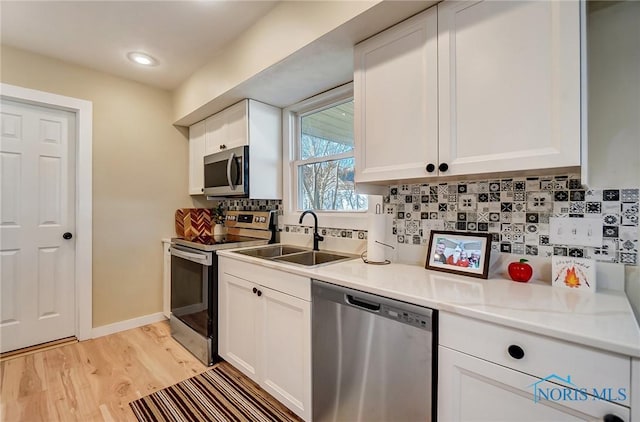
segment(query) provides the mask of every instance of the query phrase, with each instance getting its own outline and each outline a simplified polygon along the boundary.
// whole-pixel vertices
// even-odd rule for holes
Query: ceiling
[[[224,47],[257,21],[276,5],[277,1],[218,0],[209,1],[9,1],[1,0],[0,5],[0,39],[3,44],[55,58],[154,86],[170,90],[175,88],[196,70],[216,56]],[[125,55],[132,51],[140,51],[153,56],[159,63],[154,67],[145,67],[130,62]]]

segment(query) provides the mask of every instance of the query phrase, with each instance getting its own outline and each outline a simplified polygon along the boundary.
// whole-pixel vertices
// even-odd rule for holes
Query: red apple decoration
[[[531,278],[533,274],[533,268],[528,264],[526,259],[520,259],[520,262],[513,262],[508,265],[508,273],[512,280],[519,282],[528,282]]]

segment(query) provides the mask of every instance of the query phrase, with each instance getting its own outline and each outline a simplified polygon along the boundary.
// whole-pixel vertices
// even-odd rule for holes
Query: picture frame
[[[448,231],[431,231],[425,267],[429,270],[439,271],[484,279],[488,279],[488,272],[491,248],[491,234],[485,233]]]

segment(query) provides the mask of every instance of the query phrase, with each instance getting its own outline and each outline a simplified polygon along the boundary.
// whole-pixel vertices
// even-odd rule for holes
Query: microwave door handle
[[[232,152],[231,155],[228,160],[227,167],[227,178],[229,187],[233,190],[237,189],[236,188],[236,185],[234,185],[231,175],[231,171],[232,165],[235,159],[235,153]]]

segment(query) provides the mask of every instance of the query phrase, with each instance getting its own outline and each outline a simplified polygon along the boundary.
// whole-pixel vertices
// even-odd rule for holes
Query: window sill
[[[367,212],[350,213],[342,212],[327,212],[317,211],[318,223],[319,227],[359,230],[367,230]],[[303,222],[299,224],[299,219],[302,212],[294,211],[286,211],[281,220],[282,224],[287,225],[295,225],[314,226],[313,217],[305,216]]]

